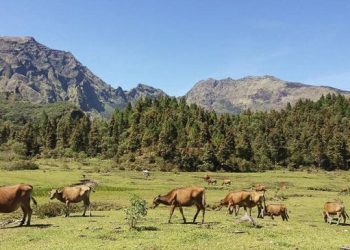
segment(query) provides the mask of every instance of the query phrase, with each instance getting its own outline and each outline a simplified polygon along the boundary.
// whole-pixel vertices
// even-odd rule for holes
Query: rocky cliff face
[[[129,91],[125,91],[120,88],[115,89],[93,74],[89,69],[84,66],[69,52],[51,49],[39,43],[33,37],[0,37],[0,92],[7,92],[14,93],[34,103],[50,103],[62,101],[67,101],[72,103],[79,107],[84,111],[91,112],[95,112],[107,115],[112,112],[115,108],[122,108],[126,106],[128,102],[134,102],[137,97],[144,96],[153,97],[157,95],[166,95],[163,91],[144,85],[140,85],[136,88]]]
[[[249,76],[236,80],[229,78],[220,80],[210,79],[199,81],[186,95],[186,99],[188,103],[195,103],[211,110],[221,113],[225,112],[236,113],[248,108],[263,111],[273,109],[280,109],[285,107],[288,102],[292,104],[296,103],[299,99],[308,99],[315,100],[319,99],[321,95],[325,95],[329,93],[340,94],[350,97],[350,92],[323,86],[313,86],[299,83],[283,81],[272,76],[257,76],[255,77]]]

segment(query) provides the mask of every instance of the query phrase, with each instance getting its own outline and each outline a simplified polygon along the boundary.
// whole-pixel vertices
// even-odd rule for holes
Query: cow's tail
[[[36,205],[34,206],[37,206],[37,202],[33,196],[31,196],[31,198],[32,202]]]
[[[287,208],[285,210],[285,215],[288,220],[289,218],[289,216]]]
[[[37,202],[33,196],[32,197],[33,187],[32,185],[29,185],[30,189],[29,193],[30,197],[30,198],[35,205],[36,206],[37,206]]]
[[[203,190],[202,200],[202,204],[204,208],[206,207],[206,203],[205,190]]]

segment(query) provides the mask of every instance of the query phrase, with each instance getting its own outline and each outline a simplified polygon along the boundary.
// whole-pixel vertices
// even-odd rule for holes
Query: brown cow
[[[346,217],[349,218],[348,214],[346,213],[345,208],[342,202],[326,202],[324,206],[323,214],[324,218],[324,220],[327,224],[327,222],[331,224],[332,220],[332,217],[329,215],[337,215],[338,217],[337,226],[339,223],[342,216],[345,224],[346,222]]]
[[[208,181],[211,177],[207,174],[203,177],[204,181]]]
[[[153,208],[157,207],[160,204],[169,205],[171,206],[170,211],[170,215],[168,223],[171,223],[171,218],[176,207],[178,207],[182,215],[184,223],[186,223],[186,220],[183,211],[182,207],[190,206],[194,205],[197,207],[197,211],[194,216],[193,223],[194,223],[201,209],[202,210],[203,216],[202,220],[202,224],[204,223],[205,209],[206,202],[205,199],[205,189],[201,187],[191,187],[187,188],[180,188],[171,190],[168,194],[162,196],[160,195],[154,198],[153,203]]]
[[[214,185],[215,184],[216,185],[217,184],[217,180],[213,179],[212,180],[211,178],[207,180],[208,185]]]
[[[51,200],[56,198],[58,200],[66,204],[67,209],[66,213],[66,217],[70,216],[69,215],[69,207],[70,203],[77,203],[81,201],[83,201],[84,205],[84,211],[82,216],[86,216],[85,215],[87,208],[89,208],[89,216],[91,216],[90,199],[90,195],[92,188],[92,187],[85,185],[77,185],[79,186],[74,186],[64,187],[62,190],[54,189],[51,192],[50,198]]]
[[[256,184],[254,188],[255,191],[260,192],[266,192],[266,188],[265,185],[261,184]]]
[[[32,210],[30,206],[30,201],[31,199],[36,206],[37,204],[36,200],[32,196],[33,186],[26,184],[19,184],[11,186],[4,186],[0,187],[0,212],[4,213],[8,213],[16,211],[20,206],[23,212],[23,218],[20,223],[20,227],[23,225],[27,216],[27,221],[26,225],[29,226],[31,220]]]
[[[284,220],[288,221],[289,216],[287,212],[287,208],[285,205],[281,204],[270,204],[266,206],[265,207],[264,215],[270,215],[273,220],[275,218],[272,216],[281,216],[282,220],[284,221]]]
[[[249,214],[251,217],[251,209],[256,206],[258,207],[258,218],[263,216],[263,207],[264,209],[263,203],[265,203],[265,197],[263,193],[261,193],[254,191],[233,191],[226,195],[226,197],[220,201],[220,206],[228,205],[228,214],[232,214],[234,208],[235,214],[235,216],[237,216],[239,209],[239,207],[244,207],[244,209],[247,213],[247,207],[249,210]]]
[[[231,180],[227,179],[224,179],[222,185],[231,185]]]

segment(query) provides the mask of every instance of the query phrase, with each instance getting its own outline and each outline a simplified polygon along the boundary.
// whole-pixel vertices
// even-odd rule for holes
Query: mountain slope
[[[220,113],[226,112],[237,113],[248,108],[263,111],[273,109],[280,109],[286,106],[288,102],[292,104],[296,103],[300,99],[308,99],[315,100],[319,99],[321,95],[325,95],[329,93],[340,94],[350,97],[350,92],[328,87],[318,86],[313,86],[299,83],[283,81],[272,76],[257,76],[255,77],[250,76],[235,80],[230,78],[219,80],[212,79],[212,78],[198,82],[194,86],[185,96],[188,103],[195,103],[204,107],[207,109],[214,110]]]
[[[33,37],[0,37],[0,92],[7,92],[14,93],[33,103],[52,103],[62,101],[67,101],[88,112],[95,112],[103,114],[109,114],[116,108],[122,108],[126,106],[128,102],[134,102],[137,97],[146,95],[152,97],[159,95],[166,95],[163,91],[144,85],[140,85],[136,88],[129,91],[125,91],[120,88],[115,89],[93,74],[89,69],[84,66],[69,52],[51,49],[39,43]]]

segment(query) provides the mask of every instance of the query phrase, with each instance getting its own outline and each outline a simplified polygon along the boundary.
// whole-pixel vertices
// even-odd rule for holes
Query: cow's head
[[[156,196],[153,200],[153,203],[152,208],[156,208],[160,203],[160,195]]]
[[[57,189],[52,189],[50,193],[50,198],[51,200],[57,198],[58,193],[59,195],[59,190]]]

